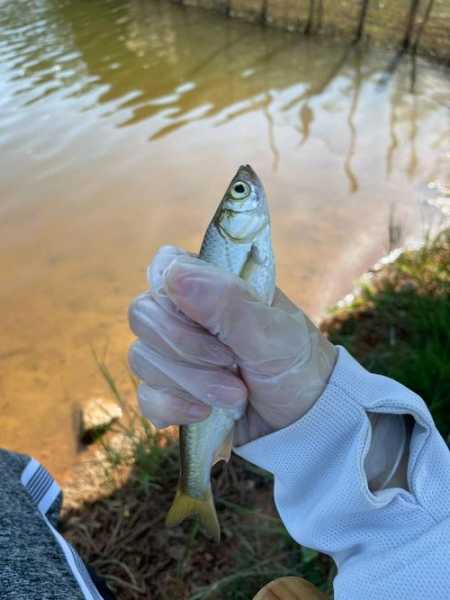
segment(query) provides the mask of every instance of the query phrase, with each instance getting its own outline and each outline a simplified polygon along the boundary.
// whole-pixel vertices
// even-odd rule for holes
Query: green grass
[[[428,405],[441,434],[448,440],[450,432],[450,232],[446,231],[433,241],[428,243],[419,251],[403,253],[373,284],[364,287],[360,296],[348,307],[339,310],[322,325],[333,343],[343,345],[369,370],[396,379],[420,395]]]

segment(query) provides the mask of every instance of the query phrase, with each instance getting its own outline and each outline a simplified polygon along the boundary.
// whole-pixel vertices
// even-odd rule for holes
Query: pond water
[[[320,41],[227,19],[208,12],[152,0],[109,0],[86,2],[75,0],[0,1],[0,376],[1,446],[32,454],[61,476],[77,455],[75,408],[87,397],[108,394],[93,357],[93,351],[104,356],[127,397],[133,394],[126,368],[127,347],[131,338],[127,325],[127,307],[131,298],[145,287],[145,267],[158,246],[169,242],[196,251],[206,226],[232,175],[240,163],[250,163],[264,180],[271,207],[280,286],[317,319],[351,287],[353,280],[397,243],[421,238],[426,231],[442,225],[448,207],[449,117],[450,85],[448,71],[419,60]]]

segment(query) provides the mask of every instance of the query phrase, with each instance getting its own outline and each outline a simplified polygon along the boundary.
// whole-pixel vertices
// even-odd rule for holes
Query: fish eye
[[[249,195],[251,191],[250,186],[246,182],[242,181],[236,181],[233,185],[230,192],[233,199],[237,199],[237,200],[245,198]]]

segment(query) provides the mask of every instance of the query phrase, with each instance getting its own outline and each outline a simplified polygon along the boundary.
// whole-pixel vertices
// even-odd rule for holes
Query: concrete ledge
[[[306,34],[317,34],[338,37],[344,40],[366,40],[385,47],[396,47],[432,57],[450,65],[450,0],[181,0],[182,4],[200,7],[217,11],[230,16],[248,21],[263,23],[293,31],[300,31]]]
[[[194,6],[212,10],[215,10],[216,12],[220,12],[224,14],[228,14],[229,8],[228,4],[228,0],[184,0],[181,2],[176,2],[188,6]]]

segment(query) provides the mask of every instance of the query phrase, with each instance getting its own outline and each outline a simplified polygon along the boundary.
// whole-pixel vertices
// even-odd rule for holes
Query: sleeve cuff
[[[235,448],[234,451],[240,456],[275,474],[286,469],[287,449],[301,449],[306,458],[311,453],[321,452],[321,446],[326,448],[337,447],[343,449],[347,442],[354,443],[354,439],[348,436],[355,435],[358,448],[361,452],[360,469],[371,439],[366,439],[370,429],[367,411],[394,414],[412,414],[422,431],[415,431],[415,442],[411,449],[410,469],[412,469],[429,432],[434,425],[432,418],[425,404],[419,396],[398,382],[383,376],[370,373],[359,364],[344,348],[339,346],[337,361],[329,381],[323,393],[310,410],[301,419],[282,429]]]
[[[295,539],[306,545],[333,554],[328,543],[321,543],[321,531],[331,528],[355,527],[355,515],[362,517],[369,511],[388,506],[393,517],[399,502],[413,506],[430,504],[430,486],[436,490],[436,480],[430,472],[430,453],[448,454],[448,449],[437,431],[427,407],[420,397],[398,382],[383,376],[369,373],[342,347],[338,347],[338,359],[328,384],[321,396],[310,410],[299,420],[287,427],[235,448],[238,455],[275,475],[275,501],[285,524]],[[369,489],[363,463],[370,445],[371,430],[367,411],[394,414],[411,414],[416,421],[411,439],[408,472],[409,491],[398,488],[391,488],[372,493]],[[430,452],[423,451],[430,437],[434,439]],[[376,517],[370,524],[376,528]]]

